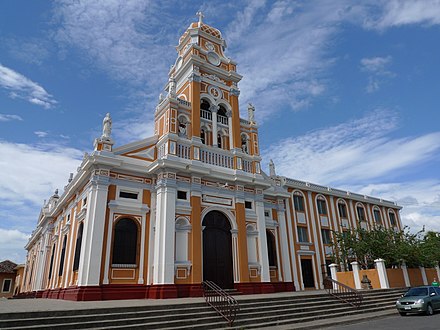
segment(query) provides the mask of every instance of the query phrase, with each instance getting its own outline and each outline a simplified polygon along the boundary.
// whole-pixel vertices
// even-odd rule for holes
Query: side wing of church
[[[239,84],[242,77],[236,72],[236,63],[224,55],[226,44],[218,30],[203,23],[200,15],[199,22],[192,23],[179,40],[177,59],[170,71],[165,95],[161,96],[155,112],[155,136],[116,148],[111,136],[111,118],[109,114],[104,118],[102,136],[95,140],[94,152],[87,154],[61,194],[55,193],[42,208],[36,228],[26,246],[28,252],[21,291],[39,297],[81,300],[130,299],[201,296],[200,282],[210,280],[227,289],[236,289],[244,293],[260,293],[323,288],[323,279],[332,254],[331,239],[332,231],[342,232],[359,227],[367,229],[381,226],[398,230],[402,228],[399,212],[401,208],[393,202],[278,176],[271,161],[269,176],[262,171],[258,137],[258,126],[254,119],[254,106],[248,105],[248,119],[239,118]]]

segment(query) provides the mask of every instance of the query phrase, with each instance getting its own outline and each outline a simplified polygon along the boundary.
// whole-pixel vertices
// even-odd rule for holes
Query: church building
[[[377,226],[398,230],[402,229],[398,206],[394,202],[279,176],[271,160],[268,174],[262,171],[257,122],[254,117],[255,108],[250,104],[247,108],[248,118],[240,118],[238,85],[242,77],[237,71],[237,64],[225,55],[226,44],[219,30],[204,23],[200,13],[198,22],[192,23],[179,39],[176,62],[170,69],[168,82],[155,110],[155,131],[152,137],[117,147],[111,133],[112,121],[109,113],[104,119],[102,136],[95,140],[93,153],[85,154],[76,174],[72,174],[62,192],[56,191],[42,207],[36,228],[25,248],[28,252],[21,290],[30,296],[77,300],[165,298],[201,296],[201,281],[212,280],[224,289],[235,289],[244,293],[262,293],[323,288],[323,279],[332,254],[332,231],[342,232],[360,227],[367,229]]]

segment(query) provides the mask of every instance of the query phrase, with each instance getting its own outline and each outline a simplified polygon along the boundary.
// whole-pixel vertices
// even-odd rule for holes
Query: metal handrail
[[[211,281],[203,281],[202,283],[203,295],[207,304],[214,308],[217,312],[219,314],[227,321],[229,326],[232,326],[233,323],[239,310],[239,306],[236,300],[216,284]]]
[[[325,277],[323,283],[324,287],[329,294],[335,297],[340,300],[345,302],[357,308],[361,306],[363,299],[363,295],[359,291],[344,284],[335,280],[330,277]]]

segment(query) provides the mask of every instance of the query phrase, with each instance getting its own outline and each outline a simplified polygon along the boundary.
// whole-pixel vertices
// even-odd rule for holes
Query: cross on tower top
[[[198,20],[199,28],[202,24],[202,21],[204,17],[203,13],[200,11],[199,10],[196,14],[196,16],[200,17],[199,18],[199,22]]]

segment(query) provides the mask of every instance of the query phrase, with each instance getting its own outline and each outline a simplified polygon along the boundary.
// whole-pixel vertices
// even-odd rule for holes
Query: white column
[[[264,210],[264,202],[260,201],[256,201],[255,205],[256,207],[257,222],[258,238],[259,242],[258,247],[258,253],[260,258],[261,272],[261,282],[270,282],[270,276],[268,256],[267,245],[266,228]]]
[[[72,271],[71,266],[72,268],[72,261],[74,258],[74,247],[76,244],[76,238],[74,241],[74,237],[77,229],[76,218],[76,211],[75,209],[73,216],[70,221],[71,227],[70,238],[69,243],[68,250],[66,251],[67,265],[64,271],[65,275],[64,276],[64,287],[67,287],[69,284],[69,275],[70,275]]]
[[[234,283],[240,283],[239,261],[238,258],[238,230],[236,229],[231,229],[232,243],[233,263],[233,267]]]
[[[406,263],[403,262],[401,266],[401,268],[402,270],[405,283],[406,288],[407,287],[411,287],[411,284],[407,268]]]
[[[104,264],[104,269],[103,284],[109,284],[109,276],[110,260],[111,256],[110,255],[111,247],[111,243],[113,240],[112,234],[113,232],[114,216],[114,212],[112,209],[110,212],[108,228],[107,229],[107,233],[106,252]]]
[[[280,259],[280,252],[278,248],[279,246],[278,233],[279,235],[279,226],[276,226],[274,233],[275,231],[274,237],[275,235],[276,252],[278,269],[278,281],[282,281],[283,280],[281,276],[281,269],[280,264],[281,266]]]
[[[338,265],[334,263],[333,263],[329,265],[331,278],[336,281],[337,281],[337,269]],[[333,283],[333,289],[337,289],[337,287],[336,283]]]
[[[228,124],[229,136],[229,140],[230,150],[232,150],[234,149],[233,136],[232,116],[232,111],[228,110],[226,114],[228,118]]]
[[[156,224],[154,255],[154,261],[153,284],[174,284],[174,257],[175,223],[175,215],[176,191],[175,184],[169,182],[171,179],[160,179],[156,188],[157,190],[157,204],[156,211],[157,213]]]
[[[291,199],[292,197],[289,198],[289,202],[287,205],[287,222],[288,232],[290,240],[291,262],[292,263],[293,279],[295,288],[298,290],[300,289],[300,285],[298,280],[298,276],[296,266],[296,253],[294,244],[295,242],[292,226],[292,218],[290,210],[290,205]],[[296,229],[296,224],[295,226],[295,231]]]
[[[388,289],[389,288],[389,284],[386,269],[385,262],[384,260],[379,258],[379,259],[374,260],[378,274],[381,287],[382,288]]]
[[[355,262],[351,262],[352,268],[353,272],[352,270],[355,285],[355,289],[361,289],[361,284],[359,276],[359,267],[358,262],[354,261]]]
[[[282,207],[283,209],[278,209],[277,214],[280,232],[281,248],[281,253],[283,269],[284,278],[284,282],[292,282],[292,276],[290,266],[289,249],[288,247],[287,230],[285,212],[284,208],[284,204],[282,200],[280,200],[278,206],[280,208]]]
[[[104,233],[105,217],[107,206],[108,184],[108,177],[95,177],[92,179],[92,183],[87,200],[87,211],[84,223],[84,250],[82,244],[82,250],[80,258],[80,264],[78,278],[78,286],[92,286],[100,284],[100,277],[101,263]]]
[[[388,229],[390,228],[388,219],[388,215],[385,207],[383,207],[381,208],[382,212],[382,221],[385,228]]]
[[[144,284],[144,269],[145,249],[145,242],[146,222],[146,218],[145,214],[143,214],[141,220],[141,240],[140,253],[139,272],[138,284]]]
[[[424,285],[428,285],[428,282],[425,269],[424,267],[419,267],[421,274],[423,282]]]
[[[440,268],[438,265],[436,266],[435,267],[437,275],[436,281],[439,282],[440,280]]]
[[[314,210],[315,204],[313,201],[312,195],[310,191],[308,193],[309,208],[310,208],[309,212],[310,216],[310,223],[312,228],[314,245],[316,253],[316,260],[319,266],[319,268],[322,263],[321,258],[321,255],[318,242],[319,242],[317,234],[316,226],[316,222],[314,214]],[[317,276],[318,274],[318,284],[317,288],[319,289],[323,289],[322,284],[323,280],[322,276],[322,272],[319,270]],[[313,271],[315,274],[315,269]]]
[[[333,230],[337,232],[340,232],[340,227],[338,223],[335,209],[334,202],[334,197],[332,196],[330,196],[330,210],[333,222]],[[329,221],[330,223],[332,222],[330,221]]]
[[[368,217],[367,222],[369,223],[370,229],[375,225],[375,221],[374,217],[371,212],[371,209],[372,205],[367,203],[365,203],[365,207],[367,212],[366,216]]]
[[[219,106],[215,105],[211,105],[210,108],[212,115],[212,146],[217,147],[217,130],[218,132],[217,125],[217,112],[219,108]]]
[[[62,235],[60,230],[59,229],[56,244],[54,262],[52,266],[52,272],[51,277],[52,275],[51,282],[51,288],[53,289],[57,285],[58,279],[59,261],[61,252],[62,244]]]
[[[357,219],[354,209],[353,202],[352,200],[349,200],[349,205],[351,217],[351,221],[353,226],[353,229],[357,229],[358,226]]]
[[[150,215],[149,238],[149,248],[148,265],[147,280],[147,284],[151,284],[153,281],[153,276],[154,254],[155,239],[156,223],[156,194],[152,190],[151,195],[151,210]]]
[[[49,234],[47,231],[43,234],[42,245],[41,247],[40,245],[40,256],[36,274],[37,274],[35,285],[35,290],[43,290],[45,289],[43,285],[44,279],[44,275],[46,267],[46,262],[48,250],[46,246],[49,244]]]

